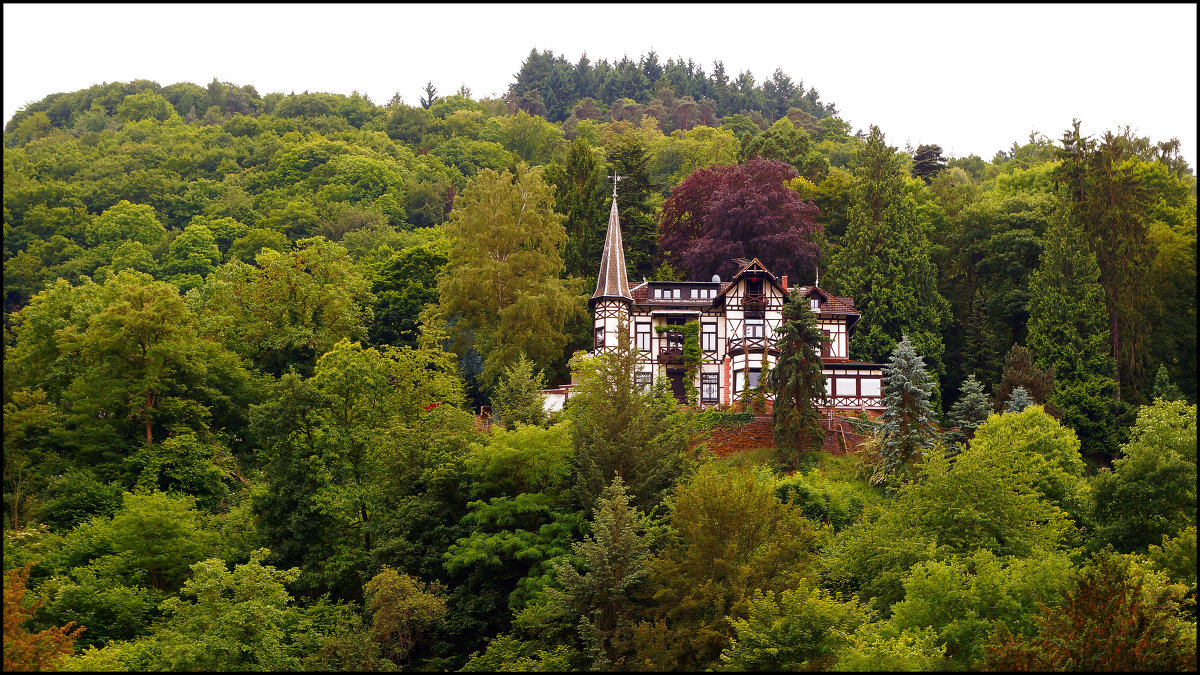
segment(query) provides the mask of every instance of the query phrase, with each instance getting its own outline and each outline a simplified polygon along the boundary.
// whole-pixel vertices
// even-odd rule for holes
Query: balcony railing
[[[884,408],[883,396],[876,397],[870,396],[829,396],[820,404],[824,407],[828,407],[838,409],[851,409]]]
[[[728,352],[740,351],[744,349],[751,351],[762,351],[764,347],[770,350],[778,349],[774,340],[768,340],[762,337],[750,337],[734,336],[728,339]]]
[[[746,307],[764,307],[767,303],[767,296],[763,293],[748,293],[742,297],[742,305]]]

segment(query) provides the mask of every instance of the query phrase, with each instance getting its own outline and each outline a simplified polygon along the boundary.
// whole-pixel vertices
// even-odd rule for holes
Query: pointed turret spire
[[[633,300],[629,288],[616,199],[616,181],[621,177],[614,177],[614,195],[600,265],[596,289],[589,305],[594,305],[595,301],[602,298],[624,299],[631,304]]]

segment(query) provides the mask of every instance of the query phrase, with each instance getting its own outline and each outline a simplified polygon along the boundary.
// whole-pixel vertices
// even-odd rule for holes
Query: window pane
[[[718,399],[718,373],[702,373],[701,397],[703,402],[716,402]]]
[[[843,378],[839,377],[835,378],[836,386],[835,396],[857,396],[857,380],[853,378]]]
[[[880,379],[874,378],[864,378],[861,380],[862,394],[864,396],[879,396],[881,391],[880,388]]]
[[[756,369],[752,368],[750,371],[750,387],[753,388],[758,385],[761,369]]]
[[[639,372],[635,374],[635,385],[642,391],[647,391],[651,389],[652,381],[651,373]]]

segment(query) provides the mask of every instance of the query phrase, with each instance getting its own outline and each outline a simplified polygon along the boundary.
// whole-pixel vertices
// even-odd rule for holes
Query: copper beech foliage
[[[40,605],[40,600],[27,605],[24,598],[30,569],[28,565],[22,568],[5,571],[3,590],[4,621],[3,636],[3,671],[32,671],[55,670],[62,660],[73,653],[75,640],[85,629],[72,621],[60,627],[53,627],[34,633],[23,628],[23,624],[32,617]]]
[[[795,275],[810,271],[818,254],[817,239],[823,228],[816,222],[821,213],[812,201],[804,202],[786,183],[797,176],[795,168],[780,161],[754,158],[741,165],[715,166],[695,171],[674,189],[663,205],[660,223],[660,249],[671,262],[688,270],[691,279],[706,280],[715,273],[727,278],[738,270],[735,258],[758,259],[776,275]]]

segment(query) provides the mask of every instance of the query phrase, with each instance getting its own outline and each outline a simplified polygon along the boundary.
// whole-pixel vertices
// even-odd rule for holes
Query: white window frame
[[[701,328],[702,350],[706,352],[715,352],[717,349],[717,326],[715,322],[706,322],[701,324]]]
[[[649,352],[651,348],[651,324],[648,322],[636,322],[635,330],[637,349],[644,352]]]

